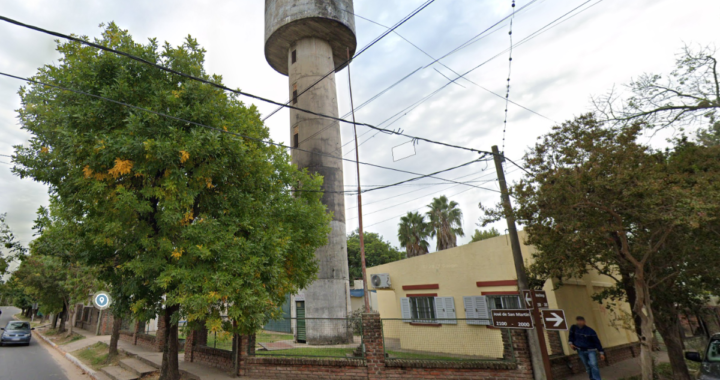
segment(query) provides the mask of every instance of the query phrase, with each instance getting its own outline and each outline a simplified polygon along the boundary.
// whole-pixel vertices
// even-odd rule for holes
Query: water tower
[[[335,76],[334,71],[339,70],[347,59],[347,50],[354,54],[356,47],[355,26],[352,0],[265,0],[265,55],[268,62],[276,71],[289,77],[288,93],[293,106],[326,115],[338,117],[338,109]],[[290,143],[294,146],[310,152],[292,150],[292,160],[300,169],[305,168],[324,177],[324,195],[322,201],[333,214],[328,244],[315,251],[319,267],[317,278],[304,292],[304,310],[306,318],[342,318],[347,317],[350,303],[345,220],[343,170],[342,160],[328,156],[342,156],[340,127],[339,122],[290,109]],[[311,344],[328,344],[345,342],[349,336],[342,323],[332,323],[322,320],[306,319],[306,341]],[[319,80],[328,73],[332,73],[319,83],[313,86]]]

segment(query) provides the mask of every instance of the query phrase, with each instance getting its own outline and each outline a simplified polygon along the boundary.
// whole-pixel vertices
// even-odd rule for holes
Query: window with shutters
[[[463,299],[466,322],[469,325],[483,325],[487,326],[492,325],[492,322],[490,314],[490,307],[489,303],[490,301],[488,296],[465,296]]]
[[[488,296],[488,304],[490,309],[524,309],[519,296],[515,295],[497,295],[495,296]]]
[[[413,321],[420,321],[433,322],[436,316],[435,307],[434,297],[410,297],[410,305],[411,317]]]

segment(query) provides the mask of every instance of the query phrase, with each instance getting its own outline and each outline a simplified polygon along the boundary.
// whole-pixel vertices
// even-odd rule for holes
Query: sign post
[[[548,305],[545,291],[527,290],[522,293],[526,292],[530,293],[530,300],[532,307],[530,308],[536,327],[538,339],[540,347],[547,380],[553,380],[550,363],[542,320],[540,313],[540,308],[543,307],[547,309]]]

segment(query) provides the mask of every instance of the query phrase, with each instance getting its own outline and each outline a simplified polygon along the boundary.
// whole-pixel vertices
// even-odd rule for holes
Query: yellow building
[[[513,259],[509,239],[505,235],[458,247],[373,267],[367,269],[368,278],[375,274],[381,275],[376,284],[371,282],[371,289],[376,289],[378,310],[383,321],[383,332],[387,349],[401,353],[428,352],[483,358],[499,358],[503,356],[502,331],[490,326],[489,309],[517,309],[524,308],[519,297]],[[638,341],[632,330],[626,328],[630,309],[627,303],[613,312],[591,299],[593,294],[614,285],[612,278],[592,273],[579,280],[564,281],[563,286],[555,291],[550,280],[544,286],[551,309],[564,309],[570,325],[578,315],[584,316],[589,326],[595,329],[606,348]],[[556,354],[571,354],[565,330],[548,340],[549,352]],[[532,258],[533,246],[522,245],[523,256],[527,264]],[[466,318],[488,318],[484,320],[463,320]],[[525,236],[521,230],[519,239],[524,240]],[[556,347],[550,347],[552,341]]]

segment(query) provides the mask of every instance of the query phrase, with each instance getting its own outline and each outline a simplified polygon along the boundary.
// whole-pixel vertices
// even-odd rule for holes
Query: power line
[[[370,225],[366,226],[366,228],[386,222],[397,218],[406,215],[407,211],[406,212],[392,217],[379,222],[374,223]],[[473,189],[469,188],[462,191],[458,193],[452,195],[449,197],[454,197]],[[429,206],[425,205],[415,209],[408,212],[417,211]],[[436,193],[431,193],[420,197],[413,199],[416,200],[435,194]],[[453,187],[456,187],[457,185],[451,186],[441,191],[445,191]],[[509,174],[515,172],[517,169],[514,170],[507,173]],[[391,208],[392,206],[382,209],[385,210]],[[488,175],[486,175],[476,178],[481,178]],[[364,214],[367,215],[369,214]],[[347,219],[350,220],[352,219]]]
[[[379,222],[377,222],[367,226],[365,227],[367,228],[395,219],[404,215],[408,212],[417,211],[429,206],[426,205],[406,212],[392,217]],[[470,190],[474,189],[470,188],[450,196],[451,197],[457,196]]]
[[[505,103],[504,117],[502,139],[502,148],[501,152],[505,152],[505,146],[506,132],[508,117],[509,100],[510,88],[510,84],[512,68],[512,50],[513,44],[512,33],[512,29],[515,11],[515,0],[513,0],[511,5],[513,12],[512,11],[513,16],[510,20],[509,35],[509,54],[508,71],[506,88]]]
[[[308,153],[326,156],[341,160],[355,163],[356,161],[320,152],[309,151],[301,148],[286,146],[286,145],[249,136],[200,123],[173,116],[160,112],[137,106],[83,91],[46,83],[1,72],[0,75],[16,79],[38,84],[95,98],[121,105],[171,119],[199,126],[220,132],[256,141],[265,144],[278,146],[294,150],[302,151]],[[455,167],[429,174],[416,173],[404,170],[387,167],[370,163],[360,162],[360,164],[393,171],[420,176],[415,178],[400,182],[401,183],[407,182],[422,178],[433,178],[453,183],[463,184],[460,182],[448,180],[434,175],[444,171],[453,170]],[[481,158],[471,161],[476,162],[482,160],[482,156]],[[468,186],[476,187],[477,186],[466,184]],[[378,189],[378,188],[368,190],[370,191]],[[386,184],[385,187],[390,187]]]
[[[470,148],[416,136],[407,135],[401,132],[380,128],[370,124],[350,121],[335,116],[327,115],[271,100],[260,96],[233,89],[206,79],[200,78],[165,67],[128,53],[119,51],[102,45],[97,44],[75,37],[29,25],[0,15],[0,20],[47,34],[63,38],[123,56],[185,78],[207,84],[222,90],[245,96],[261,101],[296,110],[320,117],[351,124],[364,126],[391,134],[407,137],[413,139],[447,147],[469,151],[477,153],[491,153],[491,152]]]
[[[377,37],[364,47],[352,57],[343,62],[343,63],[326,74],[317,81],[294,97],[295,100],[333,73],[348,64],[380,40],[392,32],[400,26],[432,3],[435,0],[428,0],[423,4],[386,31]],[[279,107],[269,114],[269,115],[262,119],[263,122],[281,110],[284,107]],[[292,100],[288,100],[285,105],[289,105]],[[353,12],[345,11],[351,13]]]
[[[599,0],[590,6],[574,14],[561,22],[557,24],[556,23],[586,4],[593,0],[587,0],[534,32],[524,38],[516,44],[511,45],[511,47],[500,52],[462,74],[459,74],[457,78],[451,80],[439,88],[424,97],[420,100],[412,104],[393,116],[394,117],[403,112],[405,113],[392,123],[403,117],[446,87],[461,78],[465,79],[467,75],[513,48],[515,48],[531,40],[555,26],[572,18],[603,1],[604,0]],[[364,141],[365,142],[377,135],[377,133]],[[359,136],[360,137],[370,132],[369,130]],[[517,103],[510,101],[513,104],[518,105]],[[553,121],[551,118],[547,120]],[[437,60],[444,58],[442,57]],[[456,48],[453,52],[457,50]]]
[[[427,194],[421,196],[416,198],[412,199],[399,203],[394,204],[391,206],[386,207],[378,210],[373,211],[369,213],[364,213],[363,216],[369,215],[384,211],[388,209],[396,207],[400,205],[415,201],[432,195],[447,191],[448,190],[455,187],[460,186],[458,185],[453,185],[444,189]],[[356,217],[346,219],[349,220],[356,219]],[[496,189],[491,191],[496,191],[497,193]],[[479,177],[478,177],[474,179],[481,178]]]
[[[418,189],[377,200],[369,203],[364,203],[365,206],[382,202],[409,194],[424,190],[426,188]],[[466,183],[471,183],[478,179],[486,177],[490,175],[495,174],[491,172],[486,174],[485,174],[465,182]],[[454,180],[458,180],[462,178],[476,174],[478,173],[471,173],[469,174],[454,178]],[[517,171],[517,167],[516,169],[511,170],[506,174],[511,174]],[[480,182],[493,182],[497,179],[491,179],[493,180],[479,181]],[[356,206],[346,208],[349,210],[358,207]],[[445,189],[444,191],[458,185],[454,185]],[[431,195],[435,193],[431,193],[424,196]],[[447,185],[446,183],[442,185]]]
[[[431,63],[416,69],[385,89],[381,91],[354,109],[354,111],[357,111],[378,98],[385,93],[407,79],[420,70],[426,68],[435,63],[438,63],[460,77],[460,74],[443,63],[440,60],[463,48],[488,36],[493,33],[483,36],[485,33],[509,18],[515,13],[519,13],[537,0],[532,0],[531,2],[520,8],[512,14],[503,18],[451,51],[442,57],[437,59],[394,30],[392,32],[433,60]],[[505,99],[503,96],[467,78],[461,77],[466,81],[500,98]],[[511,100],[511,103],[534,114],[553,122],[555,121],[529,108],[515,102]],[[392,28],[346,10],[345,11],[352,14],[357,17],[390,30]],[[332,126],[327,126],[304,139],[304,141],[317,135],[329,129]],[[444,77],[454,83],[459,85],[456,80],[452,80],[438,71]],[[352,110],[341,117],[344,118],[351,114]],[[352,142],[352,140],[342,145],[344,147]],[[359,136],[363,136],[369,132],[369,130]],[[344,154],[348,154],[354,150],[354,148]],[[371,137],[376,137],[377,133]],[[384,122],[377,125],[384,124]]]

